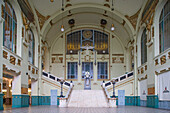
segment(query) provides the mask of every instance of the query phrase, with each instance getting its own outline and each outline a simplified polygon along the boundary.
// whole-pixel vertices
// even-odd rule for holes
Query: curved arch
[[[100,30],[98,31],[103,31],[103,29],[101,29],[101,27],[90,25],[80,25],[82,26],[77,26],[73,29],[72,30],[73,31],[80,29],[86,28],[90,28]],[[71,30],[72,29],[70,28],[66,30],[61,34],[59,35],[58,36],[53,42],[51,45],[51,48],[50,53],[52,51],[54,46],[56,42],[59,38],[60,37],[63,35],[63,38],[65,38],[65,34],[69,33]],[[113,34],[116,38],[117,38],[120,43],[124,53],[125,53],[125,47],[122,42],[119,36],[118,37],[115,33],[111,32],[109,31],[111,30],[105,29],[105,32],[109,34],[110,34],[110,39]]]
[[[66,8],[66,10],[64,12],[66,12],[70,10],[84,8],[91,8],[98,9],[102,9],[110,13],[113,13],[117,16],[123,19],[124,21],[125,19],[125,21],[129,27],[133,35],[134,33],[134,29],[132,25],[129,21],[125,16],[121,14],[117,11],[112,12],[110,9],[104,6],[92,4],[82,4],[80,5],[81,4],[70,7]],[[43,28],[41,30],[41,34],[43,34],[46,30],[46,28],[49,24],[51,20],[62,14],[62,12],[60,11],[59,11],[56,13],[47,20],[44,24]]]
[[[156,8],[155,12],[155,16],[153,21],[154,23],[155,28],[154,33],[155,33],[154,38],[154,56],[156,56],[160,54],[159,43],[159,20],[162,10],[164,6],[167,2],[169,0],[164,0],[160,1]]]
[[[38,66],[38,53],[37,55],[38,52],[38,48],[39,42],[38,38],[39,40],[38,35],[36,28],[34,24],[30,24],[30,27],[34,36],[34,64],[37,68]]]
[[[143,24],[140,28],[138,33],[137,40],[137,49],[138,47],[137,51],[138,49],[137,53],[137,57],[138,55],[137,60],[138,61],[137,64],[138,68],[141,64],[141,42],[142,34],[145,28],[146,28],[146,24]]]
[[[9,1],[13,8],[15,12],[17,20],[17,50],[16,54],[20,56],[21,58],[22,56],[22,29],[23,23],[21,13],[21,9],[20,11],[19,6],[17,2],[13,0],[11,1],[12,0]]]

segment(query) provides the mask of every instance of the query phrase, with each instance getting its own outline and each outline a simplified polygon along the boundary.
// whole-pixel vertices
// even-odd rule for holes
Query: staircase
[[[70,100],[68,104],[68,107],[109,107],[103,91],[101,90],[73,90],[71,95]]]

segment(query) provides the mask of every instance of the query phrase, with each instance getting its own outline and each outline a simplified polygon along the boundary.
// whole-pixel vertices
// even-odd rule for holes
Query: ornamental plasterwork
[[[129,20],[135,30],[136,28],[136,27],[138,16],[141,10],[140,8],[135,14],[129,17],[130,16],[126,15],[124,16]]]
[[[46,16],[46,17],[41,14],[35,9],[35,10],[37,14],[40,27],[40,30],[42,28],[46,20],[47,20],[51,17],[50,16]]]

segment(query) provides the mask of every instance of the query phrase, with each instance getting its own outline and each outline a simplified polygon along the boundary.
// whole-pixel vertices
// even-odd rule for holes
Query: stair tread
[[[71,95],[69,103],[68,102],[68,107],[108,107],[108,104],[105,98],[104,92],[101,90],[73,90]]]

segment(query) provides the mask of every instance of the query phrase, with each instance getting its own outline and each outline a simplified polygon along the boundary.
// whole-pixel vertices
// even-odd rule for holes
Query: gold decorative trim
[[[110,8],[110,5],[106,3],[105,2],[104,6]]]
[[[112,56],[124,56],[124,54],[112,54]]]
[[[138,78],[139,81],[146,80],[147,79],[147,75],[144,76],[146,77]]]
[[[138,16],[141,10],[140,8],[135,14],[129,17],[130,16],[126,15],[124,16],[129,20],[135,30],[136,28],[136,27]]]
[[[72,6],[73,5],[69,3],[67,4],[66,4],[65,8]]]
[[[143,74],[144,73],[143,66],[141,69],[141,74]]]
[[[166,63],[166,56],[164,55],[160,58],[161,64],[162,65]]]
[[[153,0],[152,4],[151,4],[149,9],[147,10],[142,18],[142,22],[146,23],[146,22],[154,12],[157,4],[158,4],[159,0]],[[145,12],[146,8],[149,4],[149,2],[152,0],[149,0],[147,4],[144,9]],[[144,11],[142,14],[143,16]]]
[[[155,62],[155,66],[159,64],[158,61],[158,59],[156,59]]]
[[[35,9],[35,10],[37,14],[40,27],[41,30],[46,20],[47,20],[51,17],[49,15],[47,16],[46,17],[41,14]]]

